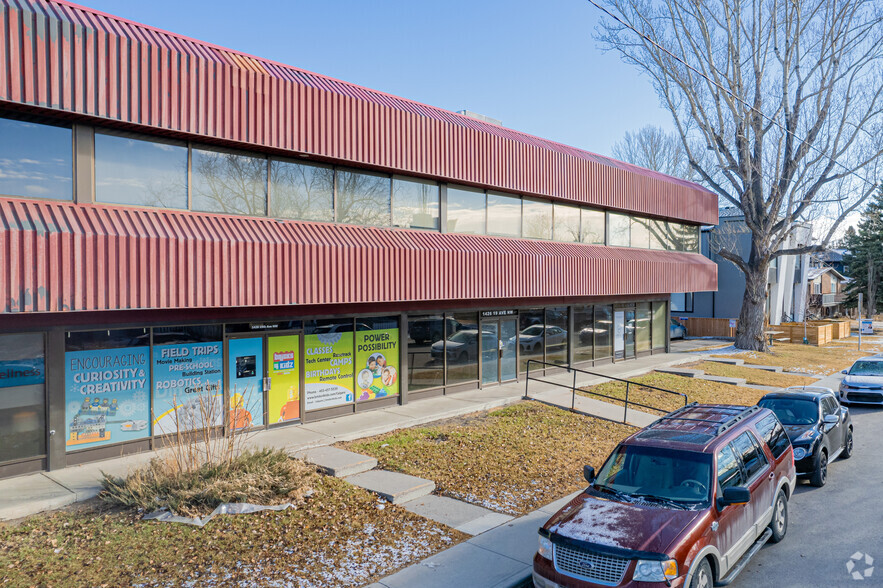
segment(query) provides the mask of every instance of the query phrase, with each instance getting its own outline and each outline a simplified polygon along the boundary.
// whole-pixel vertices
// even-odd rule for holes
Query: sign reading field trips
[[[294,420],[300,417],[300,395],[299,384],[300,370],[298,369],[300,336],[296,335],[288,336],[272,336],[268,338],[267,348],[270,382],[270,390],[268,394],[268,420],[270,424]]]
[[[359,331],[355,333],[356,349],[356,372],[357,400],[361,401],[397,395],[399,391],[398,371],[399,359],[399,329],[392,329],[365,331]]]
[[[150,415],[149,392],[149,347],[134,347],[130,348],[66,352],[65,356],[66,446],[70,450],[103,445],[144,438],[150,436],[149,423]]]
[[[161,435],[177,432],[180,426],[182,431],[223,425],[223,365],[222,342],[211,342],[153,346],[153,426],[154,434]]]
[[[305,410],[312,410],[349,403],[353,401],[353,333],[325,333],[306,335],[304,339]]]

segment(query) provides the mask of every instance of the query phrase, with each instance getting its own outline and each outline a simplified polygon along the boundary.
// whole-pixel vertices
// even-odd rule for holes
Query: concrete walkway
[[[293,453],[308,448],[332,445],[337,442],[356,439],[439,420],[510,405],[521,400],[526,390],[524,381],[412,402],[407,404],[318,422],[260,431],[249,438],[250,445],[278,447]],[[146,452],[63,469],[0,480],[0,520],[10,520],[61,507],[97,496],[103,472],[116,476],[123,476],[149,462],[158,453]],[[631,378],[659,368],[697,360],[697,356],[687,353],[672,353],[647,356],[619,363],[595,367],[591,372],[621,378]],[[563,389],[552,384],[531,381],[530,396],[552,403],[570,407],[569,392],[562,396]],[[623,408],[588,398],[580,398],[579,410],[617,421],[622,421]],[[573,375],[559,369],[559,373],[543,378],[551,382],[572,385]],[[604,377],[579,375],[577,385],[581,387],[604,382]],[[647,425],[651,417],[629,410],[629,421],[639,426]]]

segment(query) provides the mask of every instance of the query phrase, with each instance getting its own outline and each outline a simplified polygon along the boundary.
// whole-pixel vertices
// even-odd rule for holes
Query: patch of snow
[[[612,547],[627,548],[626,541],[629,526],[622,524],[630,513],[628,508],[620,503],[595,500],[590,500],[585,503],[578,514],[572,519],[553,525],[551,531],[570,538]]]

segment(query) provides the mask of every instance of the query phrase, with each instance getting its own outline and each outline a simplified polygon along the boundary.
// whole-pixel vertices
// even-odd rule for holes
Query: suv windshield
[[[601,469],[594,483],[596,487],[613,490],[624,495],[653,498],[678,502],[688,505],[708,502],[710,498],[711,462],[711,455],[702,453],[637,446],[620,445],[613,453]]]
[[[803,399],[775,398],[768,398],[759,402],[759,406],[770,409],[778,418],[783,425],[810,425],[816,423],[818,419],[818,407],[814,401]]]
[[[873,361],[856,361],[849,371],[849,375],[883,376],[883,362]]]

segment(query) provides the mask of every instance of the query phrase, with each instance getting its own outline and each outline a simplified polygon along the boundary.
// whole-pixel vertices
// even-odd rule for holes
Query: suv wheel
[[[780,490],[777,495],[772,520],[770,523],[770,528],[772,531],[772,535],[769,541],[773,543],[777,543],[783,539],[787,533],[788,521],[788,503],[784,491]]]
[[[810,479],[811,486],[820,487],[825,485],[827,478],[828,459],[827,454],[824,450],[821,450],[817,467]]]
[[[703,559],[699,565],[695,574],[693,576],[689,588],[710,588],[714,585],[713,580],[712,571],[707,559]]]
[[[853,436],[853,431],[851,427],[847,432],[846,440],[844,445],[843,450],[839,456],[844,459],[851,457],[853,450],[853,443],[854,445]]]

